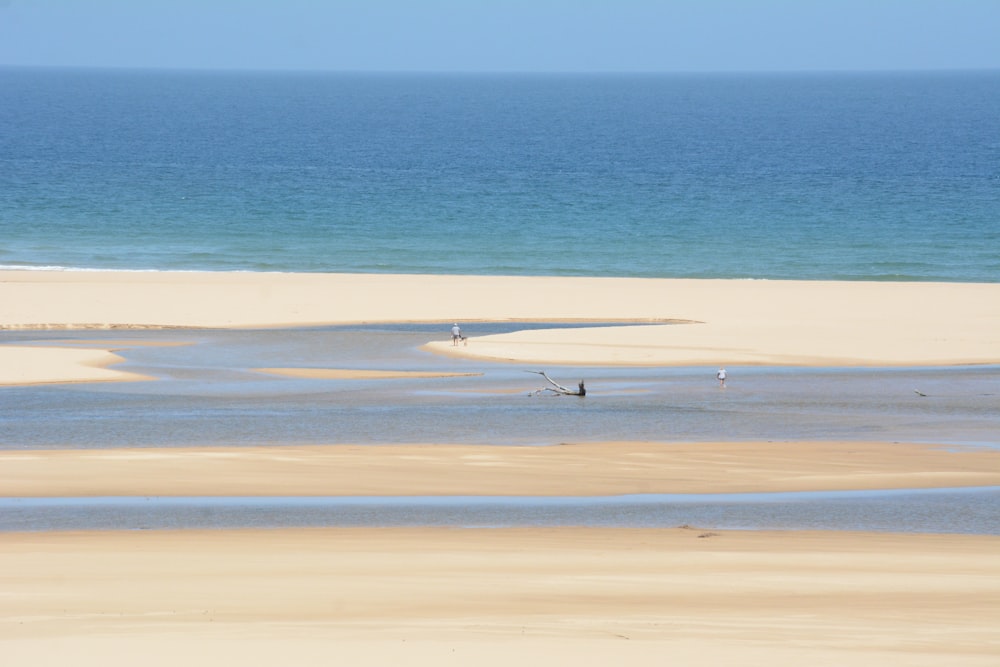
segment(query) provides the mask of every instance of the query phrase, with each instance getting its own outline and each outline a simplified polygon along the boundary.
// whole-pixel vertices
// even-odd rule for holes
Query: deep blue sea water
[[[0,266],[24,268],[382,272],[812,279],[995,281],[1000,279],[1000,72],[678,75],[353,74],[0,69]]]

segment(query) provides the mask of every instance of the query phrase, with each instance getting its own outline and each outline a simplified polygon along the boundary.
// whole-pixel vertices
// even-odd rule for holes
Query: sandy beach
[[[984,666],[996,664],[1000,587],[997,537],[817,533],[717,532],[681,528],[669,530],[567,529],[462,530],[446,529],[334,529],[270,531],[149,531],[102,533],[8,534],[0,536],[0,639],[6,664],[151,665],[204,664],[332,664],[504,665],[558,660],[587,665],[662,665],[666,661],[705,665],[829,665]]]
[[[985,666],[998,664],[1000,612],[1000,536],[714,530],[711,525],[661,529],[591,528],[359,528],[0,533],[0,648],[5,664],[162,665],[228,663],[487,665],[560,661],[574,664],[835,665]],[[1000,285],[428,276],[0,271],[0,328],[18,336],[17,345],[0,345],[0,385],[144,380],[114,368],[130,348],[151,344],[138,333],[147,328],[265,328],[345,323],[440,322],[443,336],[424,348],[438,354],[488,360],[624,366],[749,365],[806,366],[922,366],[1000,363]],[[482,447],[490,442],[368,446],[196,447],[18,450],[17,443],[0,452],[0,495],[4,497],[316,495],[586,495],[895,489],[1000,486],[1000,454],[993,448],[844,440],[824,442],[566,442],[543,447]],[[446,333],[451,324],[482,321],[617,322],[622,326],[540,329],[472,338],[454,348]],[[247,370],[303,379],[428,379],[455,376],[449,372],[270,367]],[[88,341],[32,343],[30,333],[40,329],[89,329]],[[105,329],[135,329],[135,339],[102,340]]]
[[[666,366],[709,365],[872,366],[984,364],[1000,363],[1000,284],[898,283],[459,276],[348,274],[158,273],[0,271],[0,327],[6,329],[196,327],[273,327],[346,323],[419,322],[464,323],[480,321],[619,322],[633,326],[535,330],[470,339],[467,345],[453,347],[448,340],[429,341],[427,349],[438,353],[494,360],[559,364]],[[131,379],[113,372],[114,357],[92,353],[33,353],[29,362],[24,349],[0,345],[0,384],[90,380]]]
[[[664,529],[586,528],[356,528],[0,533],[0,647],[10,664],[171,665],[210,662],[383,665],[390,661],[419,665],[564,661],[588,665],[661,665],[665,659],[707,665],[828,665],[983,666],[995,664],[1000,649],[994,630],[1000,621],[1000,536],[784,531],[725,531],[703,525]],[[159,494],[594,494],[665,491],[704,493],[789,490],[895,488],[1000,484],[1000,455],[994,450],[842,441],[837,443],[608,443],[538,447],[414,446],[60,451],[0,452],[0,488],[8,495],[65,496]]]

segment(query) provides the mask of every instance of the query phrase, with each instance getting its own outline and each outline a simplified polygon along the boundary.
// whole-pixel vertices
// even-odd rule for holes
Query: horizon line
[[[76,65],[50,64],[18,64],[0,63],[0,69],[147,72],[231,73],[286,74],[360,74],[383,75],[678,75],[791,74],[882,74],[957,73],[983,73],[1000,72],[1000,67],[939,67],[917,68],[872,68],[760,69],[692,69],[688,70],[648,69],[536,70],[514,69],[355,69],[272,67],[216,67],[182,66]]]

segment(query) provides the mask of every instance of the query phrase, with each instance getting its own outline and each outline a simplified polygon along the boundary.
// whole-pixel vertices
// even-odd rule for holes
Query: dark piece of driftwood
[[[578,389],[575,391],[561,385],[552,380],[544,371],[525,371],[531,373],[538,374],[544,377],[551,387],[544,387],[528,394],[534,396],[546,392],[552,392],[556,394],[578,396],[582,397],[586,395],[585,383],[582,379],[578,384]]]

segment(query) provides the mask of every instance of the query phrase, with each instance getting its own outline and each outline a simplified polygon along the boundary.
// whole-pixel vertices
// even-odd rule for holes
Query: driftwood
[[[527,372],[542,375],[551,386],[538,389],[528,394],[534,396],[546,392],[552,392],[556,394],[563,395],[579,396],[582,397],[586,395],[585,383],[582,379],[578,384],[578,389],[575,391],[561,385],[552,380],[544,371],[525,371]]]

